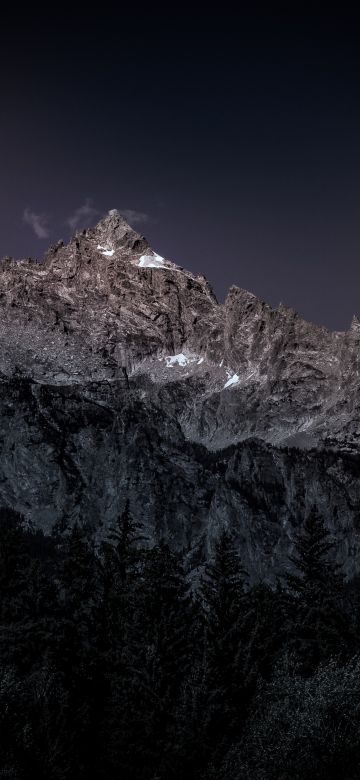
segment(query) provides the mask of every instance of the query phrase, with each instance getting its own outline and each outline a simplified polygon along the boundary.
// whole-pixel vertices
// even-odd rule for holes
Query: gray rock
[[[16,509],[46,529],[62,519],[80,519],[97,535],[111,524],[129,496],[132,510],[144,522],[150,539],[162,537],[187,550],[193,565],[208,553],[221,525],[233,528],[253,576],[274,577],[283,565],[294,531],[313,502],[319,506],[337,537],[337,559],[345,561],[349,576],[359,571],[359,482],[360,326],[356,316],[348,333],[334,333],[305,321],[294,311],[282,305],[275,309],[244,290],[232,286],[224,304],[219,304],[208,282],[154,253],[143,236],[134,231],[117,211],[112,211],[94,228],[77,233],[66,247],[61,241],[49,249],[41,264],[7,258],[0,264],[0,503]]]

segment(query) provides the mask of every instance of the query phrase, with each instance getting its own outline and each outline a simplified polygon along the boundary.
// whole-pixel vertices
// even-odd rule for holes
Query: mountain
[[[188,550],[190,566],[206,556],[222,524],[232,528],[239,541],[247,567],[257,576],[272,577],[278,572],[295,528],[312,505],[316,503],[337,535],[337,559],[345,560],[349,575],[359,571],[359,515],[360,321],[354,317],[350,331],[336,334],[302,319],[295,311],[282,305],[275,309],[245,290],[232,286],[224,304],[219,304],[205,276],[196,276],[154,251],[115,209],[93,228],[77,233],[66,247],[62,242],[50,248],[40,263],[5,258],[0,264],[0,504],[12,507],[46,529],[63,520],[86,522],[96,535],[112,522],[129,497],[132,512],[143,520],[151,537],[163,537]]]

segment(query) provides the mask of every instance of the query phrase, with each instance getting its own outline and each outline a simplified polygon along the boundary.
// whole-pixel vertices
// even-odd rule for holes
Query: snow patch
[[[138,265],[139,267],[158,268],[167,268],[164,258],[155,252],[153,252],[153,255],[142,255],[139,260]]]
[[[165,357],[167,367],[172,367],[175,365],[185,366],[188,364],[189,360],[183,353],[178,353],[180,354]]]
[[[199,357],[199,355],[193,354],[186,355],[183,353],[178,353],[180,354],[166,356],[165,359],[166,363],[166,367],[172,367],[178,365],[182,367],[195,363],[200,364],[204,361],[204,357]]]
[[[98,244],[97,249],[101,251],[101,253],[102,254],[105,256],[112,257],[114,254],[115,250],[113,248],[112,250],[108,249],[107,248],[100,245],[99,246]],[[104,250],[102,251],[100,250]]]
[[[235,374],[230,378],[228,380],[224,385],[224,389],[239,382],[240,377],[236,374]]]

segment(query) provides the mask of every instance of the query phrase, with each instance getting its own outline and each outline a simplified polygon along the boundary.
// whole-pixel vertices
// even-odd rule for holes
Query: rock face
[[[128,496],[133,512],[144,520],[150,537],[162,536],[188,550],[190,565],[197,566],[223,523],[234,529],[248,567],[256,576],[274,576],[281,566],[294,529],[312,504],[318,504],[336,534],[338,560],[345,560],[349,575],[359,571],[359,529],[360,327],[356,317],[347,333],[334,333],[305,321],[284,305],[274,309],[246,291],[232,287],[224,304],[219,304],[204,276],[196,277],[153,251],[115,210],[94,227],[76,235],[66,247],[61,242],[47,252],[42,263],[7,259],[0,263],[0,504],[13,507],[46,529],[64,519],[85,521],[96,534],[113,522]]]

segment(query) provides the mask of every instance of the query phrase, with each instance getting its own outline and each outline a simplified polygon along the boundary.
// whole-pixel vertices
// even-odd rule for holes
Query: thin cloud
[[[37,214],[28,207],[25,207],[23,214],[23,219],[24,223],[31,227],[35,234],[39,239],[45,239],[49,237],[49,230],[47,225],[48,221],[48,217],[44,214]]]
[[[120,212],[130,224],[134,225],[136,224],[145,223],[150,221],[150,216],[146,213],[131,209],[120,209]]]
[[[84,204],[79,207],[66,221],[66,222],[74,232],[80,224],[81,227],[89,227],[91,223],[95,217],[99,216],[100,212],[94,207],[91,199],[87,199]]]

